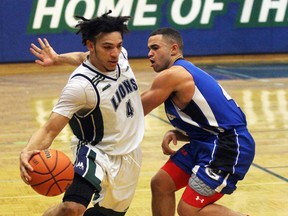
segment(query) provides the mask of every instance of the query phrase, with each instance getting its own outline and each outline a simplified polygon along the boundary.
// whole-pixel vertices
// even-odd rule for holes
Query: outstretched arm
[[[61,54],[58,54],[50,45],[47,39],[45,37],[44,39],[38,38],[38,42],[40,46],[40,47],[37,46],[33,43],[31,44],[30,51],[34,56],[38,58],[34,61],[38,64],[45,67],[45,66],[58,65],[62,64],[79,65],[85,60],[88,54],[88,52],[73,52]]]

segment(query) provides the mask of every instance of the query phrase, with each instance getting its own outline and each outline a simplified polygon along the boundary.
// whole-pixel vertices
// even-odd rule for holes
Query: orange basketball
[[[47,149],[43,150],[38,154],[33,155],[29,162],[35,171],[31,172],[28,169],[28,172],[32,179],[30,182],[31,187],[37,192],[45,196],[55,196],[61,194],[66,191],[66,190],[72,182],[74,175],[74,169],[69,157],[62,152],[58,150]]]

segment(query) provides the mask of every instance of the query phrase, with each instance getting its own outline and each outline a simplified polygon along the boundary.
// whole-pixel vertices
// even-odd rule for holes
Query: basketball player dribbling
[[[71,75],[59,99],[46,123],[34,133],[26,146],[20,154],[20,166],[21,176],[24,182],[29,184],[30,177],[26,171],[32,169],[28,162],[32,155],[43,149],[49,148],[55,138],[65,126],[69,123],[75,136],[74,142],[77,146],[75,150],[76,157],[74,169],[75,173],[73,181],[71,185],[64,194],[63,202],[48,209],[44,214],[45,216],[56,215],[62,216],[95,215],[118,216],[125,215],[134,195],[139,176],[142,157],[140,146],[144,132],[144,118],[139,91],[134,75],[127,58],[127,52],[122,46],[124,33],[128,32],[127,23],[130,17],[112,17],[107,14],[90,20],[80,17],[82,21],[77,25],[82,36],[82,41],[89,51],[89,55],[86,59]],[[85,211],[92,198],[95,206],[91,208],[93,212]]]

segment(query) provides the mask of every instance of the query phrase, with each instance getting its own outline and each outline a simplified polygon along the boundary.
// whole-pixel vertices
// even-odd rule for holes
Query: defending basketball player
[[[69,123],[76,138],[74,142],[77,146],[75,150],[76,159],[74,165],[75,176],[71,185],[64,194],[63,202],[48,209],[43,215],[48,216],[77,216],[83,215],[93,196],[94,207],[92,213],[89,211],[84,215],[117,216],[125,215],[134,195],[139,176],[142,157],[140,147],[144,132],[144,116],[141,103],[140,93],[132,70],[128,63],[127,52],[122,46],[124,33],[128,32],[127,23],[130,17],[112,17],[107,14],[90,20],[80,17],[82,21],[77,25],[82,36],[82,43],[89,49],[89,56],[71,75],[61,94],[58,102],[54,107],[48,121],[37,131],[33,134],[27,145],[20,154],[20,166],[21,176],[24,182],[28,184],[32,178],[28,175],[27,170],[33,171],[28,162],[32,155],[43,149],[49,148],[55,138],[65,126]]]
[[[244,215],[214,203],[226,194],[232,194],[236,188],[237,182],[243,179],[252,163],[255,152],[255,143],[248,130],[245,115],[235,102],[219,84],[212,77],[183,58],[183,43],[180,33],[172,28],[161,28],[151,33],[148,42],[149,51],[148,56],[154,71],[158,73],[153,81],[150,89],[141,95],[142,102],[145,115],[164,102],[166,115],[175,129],[167,132],[163,139],[162,146],[163,153],[171,156],[167,162],[152,179],[151,183],[152,197],[152,210],[154,216],[174,216],[176,207],[175,198],[175,192],[184,187],[185,189],[176,210],[180,216],[237,216]],[[175,152],[169,147],[170,143],[177,144],[177,140],[189,142]]]

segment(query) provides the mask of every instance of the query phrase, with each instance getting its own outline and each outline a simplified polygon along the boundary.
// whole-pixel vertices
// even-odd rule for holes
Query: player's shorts
[[[226,194],[231,194],[236,189],[236,185],[238,181],[243,179],[245,175],[248,171],[252,163],[255,152],[255,144],[253,139],[245,127],[240,129],[231,131],[230,132],[219,135],[213,139],[200,140],[191,140],[190,143],[185,145],[177,151],[175,155],[171,156],[171,160],[180,168],[191,176],[192,172],[209,187],[219,193]]]
[[[182,189],[180,188],[186,187],[182,195],[182,200],[188,204],[194,207],[198,208],[202,208],[207,205],[215,202],[220,199],[223,195],[223,194],[215,192],[215,191],[209,187],[207,191],[207,187],[205,184],[204,189],[205,187],[207,193],[205,195],[201,194],[200,194],[202,189],[201,187],[199,192],[198,192],[193,188],[195,184],[190,184],[191,180],[192,180],[191,175],[187,173],[177,166],[172,160],[168,160],[164,165],[162,169],[168,173],[173,180],[175,184],[177,190]],[[200,185],[195,185],[198,187],[194,187],[199,189]],[[202,184],[204,184],[203,181]]]
[[[96,191],[92,203],[108,209],[112,209],[118,212],[125,212],[131,204],[136,188],[139,177],[142,158],[141,148],[139,147],[127,155],[115,156],[108,155],[94,146],[88,145],[79,145],[77,151],[74,166],[75,173],[77,173],[88,181],[95,187]]]

